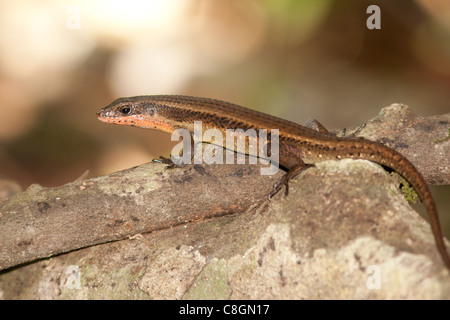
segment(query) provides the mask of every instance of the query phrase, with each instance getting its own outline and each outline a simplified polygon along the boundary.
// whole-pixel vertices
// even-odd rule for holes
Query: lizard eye
[[[150,110],[149,112],[150,116],[153,116],[154,114],[154,110]]]
[[[130,113],[131,110],[130,107],[126,106],[122,107],[121,106],[120,111],[121,113],[126,115],[126,114]]]

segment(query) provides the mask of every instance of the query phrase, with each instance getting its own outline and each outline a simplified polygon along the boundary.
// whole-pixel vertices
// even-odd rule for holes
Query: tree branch
[[[10,198],[0,205],[0,270],[38,259],[105,242],[122,239],[137,234],[171,227],[190,222],[244,211],[265,197],[269,192],[273,184],[281,175],[281,170],[275,176],[260,176],[258,165],[218,165],[204,166],[192,165],[171,170],[165,170],[165,165],[149,163],[141,166],[108,175],[72,183],[56,188],[44,188],[34,185],[24,192]]]

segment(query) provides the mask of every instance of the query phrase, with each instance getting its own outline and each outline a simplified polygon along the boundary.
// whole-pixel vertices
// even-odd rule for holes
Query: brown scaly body
[[[387,166],[401,174],[415,189],[428,213],[436,244],[446,268],[450,269],[450,259],[444,243],[435,203],[431,193],[423,177],[410,161],[394,150],[379,143],[360,138],[342,138],[323,130],[312,129],[287,120],[252,110],[230,103],[213,99],[184,96],[168,95],[166,96],[142,96],[118,99],[98,112],[97,116],[103,122],[134,126],[171,132],[179,128],[184,128],[192,132],[194,121],[202,121],[205,130],[213,128],[218,129],[224,134],[226,129],[265,129],[269,131],[273,129],[279,129],[279,164],[288,170],[283,181],[274,186],[274,191],[271,195],[279,191],[282,186],[287,184],[289,180],[303,170],[318,162],[329,159],[339,159],[348,158],[369,160]]]

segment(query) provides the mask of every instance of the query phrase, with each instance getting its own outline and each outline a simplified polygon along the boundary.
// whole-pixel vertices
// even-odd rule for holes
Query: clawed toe
[[[183,164],[177,164],[173,162],[171,158],[168,158],[163,156],[159,156],[159,158],[156,158],[151,161],[154,163],[159,163],[168,165],[164,168],[166,169],[170,169],[182,167],[185,165]]]
[[[273,185],[273,190],[268,194],[268,198],[269,200],[279,192],[282,188],[284,186],[286,187],[285,192],[285,196],[287,196],[289,192],[288,179],[287,181],[286,175]]]

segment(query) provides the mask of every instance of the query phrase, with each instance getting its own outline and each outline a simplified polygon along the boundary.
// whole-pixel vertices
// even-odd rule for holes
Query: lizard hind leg
[[[320,122],[315,119],[309,119],[305,122],[305,126],[311,129],[318,131],[322,133],[330,133]]]
[[[366,124],[364,123],[360,125],[357,130],[356,130],[352,133],[348,135],[346,135],[346,130],[345,127],[342,131],[341,137],[346,138],[355,138],[357,134],[359,134],[366,126]],[[362,137],[358,137],[361,138],[362,140]]]
[[[300,161],[285,174],[284,174],[282,178],[273,185],[273,187],[272,191],[268,194],[268,198],[270,199],[280,191],[283,186],[285,186],[285,196],[288,196],[289,192],[289,181],[293,178],[300,174],[303,171],[311,167],[313,167],[316,165],[312,164],[307,164],[300,160]]]
[[[315,119],[309,119],[305,122],[305,126],[316,131],[323,133],[327,133],[331,134],[336,135],[336,134],[329,132],[320,122]],[[345,128],[342,130],[341,137],[346,138],[354,138],[366,127],[366,123],[362,123],[353,133],[347,135],[346,133],[347,133]]]

